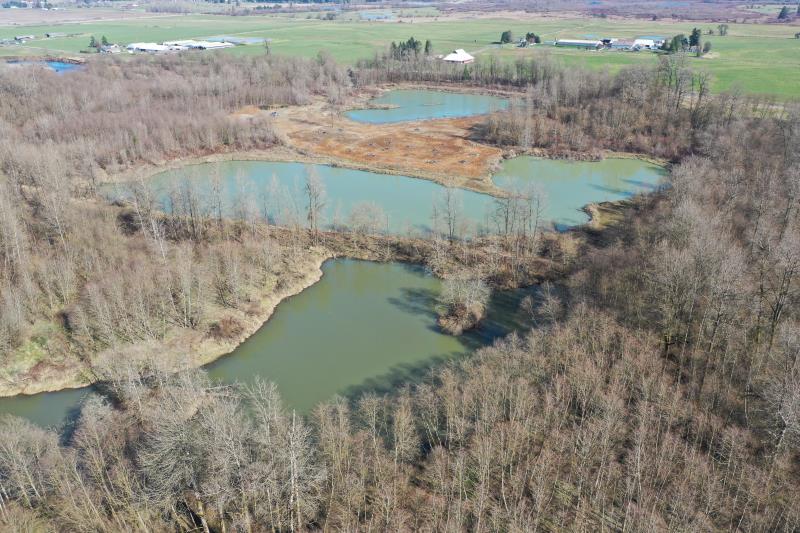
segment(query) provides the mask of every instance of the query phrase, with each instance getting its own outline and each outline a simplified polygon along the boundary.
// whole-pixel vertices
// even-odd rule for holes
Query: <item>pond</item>
[[[281,302],[270,319],[257,332],[231,353],[206,367],[212,377],[225,382],[252,382],[257,375],[276,383],[286,404],[305,413],[316,404],[338,393],[350,397],[367,391],[388,392],[401,382],[417,379],[425,374],[431,366],[452,358],[461,357],[513,330],[525,327],[525,312],[520,310],[520,301],[535,289],[501,292],[494,295],[489,305],[489,320],[475,331],[458,338],[440,333],[436,324],[435,301],[440,289],[440,281],[424,272],[420,266],[338,259],[324,263],[322,280],[298,295]],[[88,392],[89,388],[0,399],[0,411],[26,417],[41,425],[57,425],[76,413],[81,398]]]
[[[590,217],[580,209],[587,204],[621,200],[642,193],[655,192],[660,186],[660,181],[666,172],[664,168],[639,159],[610,158],[599,161],[580,161],[576,162],[522,156],[503,161],[501,169],[492,177],[498,187],[508,190],[533,190],[543,199],[544,211],[542,218],[553,222],[557,228],[562,229],[586,223]]]
[[[64,73],[76,70],[83,68],[83,65],[73,63],[57,61],[46,61],[45,63],[49,68],[53,70],[57,73]]]
[[[216,205],[212,198],[218,190],[225,216],[241,218],[250,216],[269,219],[273,223],[286,226],[297,224],[306,225],[307,195],[304,189],[308,175],[316,176],[325,189],[325,206],[322,212],[320,227],[358,226],[367,223],[376,231],[406,234],[410,233],[425,234],[431,231],[434,205],[443,203],[446,188],[432,181],[395,175],[382,174],[337,167],[286,162],[231,161],[191,166],[158,174],[149,181],[149,186],[165,211],[170,212],[191,194],[196,195],[204,206]],[[484,226],[494,201],[493,197],[457,188],[453,193],[466,222],[470,221],[473,227]],[[104,188],[104,192],[110,199],[123,198],[128,194],[128,185],[112,185]]]
[[[166,212],[180,211],[180,206],[190,201],[199,203],[204,216],[212,216],[213,197],[219,196],[223,215],[236,218],[259,217],[280,225],[306,224],[307,195],[304,189],[308,175],[315,175],[325,191],[320,227],[339,228],[369,225],[371,231],[399,234],[427,234],[435,227],[440,230],[447,188],[428,180],[321,165],[281,162],[229,161],[189,166],[155,175],[148,183],[160,205]],[[588,203],[618,200],[656,190],[665,171],[662,167],[637,159],[607,159],[596,162],[573,162],[524,156],[505,161],[493,179],[498,186],[507,190],[533,190],[543,207],[540,219],[553,222],[559,230],[585,223],[589,217],[580,209]],[[491,196],[461,189],[450,190],[463,235],[495,230],[492,215],[496,208],[496,200]],[[105,185],[103,191],[109,199],[123,199],[130,195],[130,185]]]
[[[433,119],[464,117],[489,113],[507,108],[509,103],[507,99],[489,95],[461,93],[429,90],[405,89],[389,91],[369,101],[371,105],[386,107],[354,110],[346,112],[347,117],[354,121],[375,124],[395,123],[400,122]]]
[[[44,66],[54,71],[59,74],[70,72],[84,68],[84,65],[69,62],[59,61],[13,61],[8,63],[12,65],[29,66]]]
[[[365,20],[372,21],[395,20],[395,16],[394,12],[390,11],[359,11],[358,14],[360,19]]]

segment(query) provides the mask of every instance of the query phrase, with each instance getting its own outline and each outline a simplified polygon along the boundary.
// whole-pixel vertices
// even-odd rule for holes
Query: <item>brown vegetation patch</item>
[[[234,317],[224,317],[210,326],[209,331],[210,336],[216,339],[230,339],[238,337],[243,333],[244,329],[243,325]]]
[[[491,167],[503,156],[500,148],[470,141],[472,127],[481,119],[476,117],[409,122],[392,124],[364,124],[349,120],[319,102],[312,105],[282,110],[276,120],[276,128],[286,135],[291,145],[300,151],[333,158],[352,164],[389,172],[407,173],[450,184],[486,192],[494,190],[489,177]]]

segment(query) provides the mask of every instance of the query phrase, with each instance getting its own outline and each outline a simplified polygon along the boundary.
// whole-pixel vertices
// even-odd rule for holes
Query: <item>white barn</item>
[[[170,49],[168,46],[160,45],[156,43],[143,43],[131,43],[127,45],[126,50],[131,53],[139,52],[150,53],[166,52]]]
[[[177,40],[175,41],[166,41],[162,44],[176,50],[197,49],[204,50],[226,48],[235,47],[233,43],[213,41],[183,40]]]
[[[462,49],[457,49],[442,58],[442,60],[447,62],[461,64],[466,64],[473,63],[475,58],[464,50]]]
[[[595,49],[599,48],[603,45],[602,41],[598,40],[574,39],[558,39],[555,43],[556,46],[565,47],[571,47],[591,49]]]

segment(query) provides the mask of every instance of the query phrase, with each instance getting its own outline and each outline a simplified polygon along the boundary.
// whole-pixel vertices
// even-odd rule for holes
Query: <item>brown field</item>
[[[170,14],[159,14],[142,11],[129,11],[118,9],[92,8],[71,9],[70,8],[53,10],[27,9],[0,9],[0,26],[76,23],[144,19],[163,17]]]
[[[502,158],[502,149],[478,143],[470,139],[472,128],[482,117],[408,122],[397,124],[365,124],[352,121],[320,101],[310,105],[281,109],[275,121],[277,128],[285,137],[290,147],[304,154],[329,158],[347,165],[372,169],[390,173],[399,173],[431,179],[438,182],[485,192],[492,192],[494,188],[489,176],[492,168]],[[241,111],[239,115],[255,112],[251,109]]]

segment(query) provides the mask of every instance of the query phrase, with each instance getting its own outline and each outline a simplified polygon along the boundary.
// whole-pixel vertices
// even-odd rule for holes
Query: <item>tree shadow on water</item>
[[[505,337],[515,331],[522,332],[528,330],[532,326],[529,314],[521,307],[522,303],[527,296],[536,297],[539,291],[539,285],[512,290],[494,291],[491,296],[487,305],[485,319],[473,330],[467,332],[460,338],[463,344],[472,351],[491,344],[498,339]]]
[[[405,313],[417,316],[422,316],[431,323],[430,328],[439,331],[435,324],[437,316],[435,308],[437,300],[437,294],[435,290],[420,288],[401,288],[401,297],[392,297],[388,298],[388,302]]]
[[[433,356],[421,361],[396,365],[381,375],[369,378],[359,384],[350,386],[340,393],[345,398],[353,404],[365,394],[370,393],[381,395],[392,394],[405,384],[417,384],[422,382],[431,375],[434,370],[449,361],[453,361],[468,356],[471,352],[467,350]]]
[[[631,185],[639,188],[643,190],[655,191],[660,190],[661,186],[657,183],[647,182],[639,180],[633,179],[625,179],[624,182]]]
[[[593,189],[608,193],[620,195],[631,195],[632,191],[626,189],[615,187],[610,187],[605,185],[597,184],[592,184],[589,186]]]

